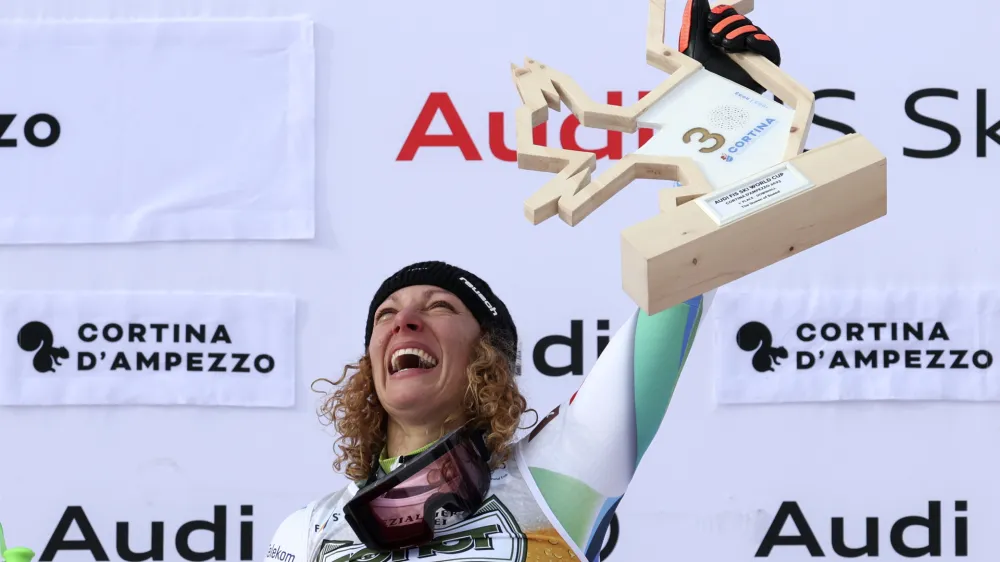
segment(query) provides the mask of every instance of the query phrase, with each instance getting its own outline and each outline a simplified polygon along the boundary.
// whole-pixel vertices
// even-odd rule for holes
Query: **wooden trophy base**
[[[661,213],[653,218],[625,229],[621,238],[623,289],[647,314],[653,314],[719,287],[886,215],[887,211],[887,169],[885,156],[863,136],[852,134],[802,154],[774,168],[783,171],[788,164],[812,185],[790,194],[773,189],[771,199],[751,199],[742,203],[749,205],[742,216],[713,215],[705,209],[731,191],[738,193],[744,185],[752,191],[774,175],[770,169],[741,182],[735,190],[723,190],[703,196],[697,202],[673,189],[661,190]]]

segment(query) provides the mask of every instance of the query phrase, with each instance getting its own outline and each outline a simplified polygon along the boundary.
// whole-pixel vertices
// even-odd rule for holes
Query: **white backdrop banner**
[[[1000,350],[995,315],[1000,305],[1000,294],[990,290],[934,289],[867,289],[859,290],[797,291],[785,290],[744,292],[719,290],[714,303],[716,362],[715,371],[717,400],[722,403],[783,402],[857,400],[1000,400],[1000,371],[994,363],[994,354]]]
[[[314,231],[314,63],[311,21],[296,19],[208,21],[102,21],[0,24],[0,63],[6,83],[18,86],[4,91],[0,119],[0,183],[4,201],[0,211],[0,243],[76,243],[168,240],[312,238]]]
[[[167,293],[0,293],[0,405],[172,405],[282,407],[295,405],[295,299],[285,295],[223,295]]]
[[[0,291],[122,292],[175,291],[295,294],[297,304],[295,408],[158,407],[0,407],[5,451],[30,451],[0,467],[0,517],[10,546],[30,546],[38,561],[93,562],[101,553],[58,541],[90,538],[77,523],[60,529],[69,508],[81,505],[110,562],[135,560],[120,544],[139,552],[161,542],[164,560],[200,562],[210,550],[219,561],[266,560],[270,537],[288,513],[347,483],[332,467],[336,432],[316,419],[319,395],[309,391],[315,378],[335,378],[362,353],[365,319],[372,296],[385,277],[415,260],[443,259],[481,275],[510,308],[523,342],[525,369],[517,384],[542,416],[576,390],[610,336],[635,308],[621,288],[621,230],[656,214],[662,182],[641,181],[622,191],[574,228],[555,218],[536,226],[524,219],[523,202],[555,174],[520,170],[515,161],[514,112],[521,103],[509,69],[529,56],[573,77],[593,100],[630,105],[668,77],[645,63],[647,0],[468,2],[363,2],[232,0],[8,0],[0,4],[2,27],[0,49],[9,87],[0,88],[0,114],[18,114],[1,139],[17,138],[17,147],[0,147],[0,226],[0,239],[37,240],[39,230],[74,240],[67,208],[101,216],[91,234],[141,216],[131,240],[156,226],[160,235],[209,208],[265,217],[248,227],[266,233],[269,219],[300,207],[298,183],[280,192],[260,185],[279,174],[309,173],[275,164],[297,162],[281,143],[277,99],[296,79],[263,64],[283,56],[267,50],[268,31],[297,23],[253,24],[303,14],[316,23],[316,239],[300,241],[0,246]],[[902,518],[929,517],[928,502],[941,502],[941,561],[1000,560],[1000,459],[995,442],[1000,410],[994,402],[861,399],[719,407],[714,376],[722,356],[749,378],[794,372],[797,351],[853,350],[848,342],[802,342],[781,333],[802,323],[844,322],[850,315],[763,321],[790,356],[770,373],[752,370],[753,353],[735,349],[736,321],[716,339],[724,309],[718,299],[706,313],[663,423],[617,510],[619,526],[609,533],[606,562],[641,560],[736,562],[813,560],[805,544],[765,547],[773,521],[786,522],[782,536],[805,535],[806,524],[786,518],[785,502],[797,502],[827,560],[840,560],[837,545],[864,546],[868,518],[878,517],[879,560],[901,559],[890,529]],[[727,285],[718,294],[810,291],[817,300],[846,289],[889,295],[887,288],[1000,287],[997,167],[1000,150],[1000,72],[952,49],[886,48],[886,20],[896,29],[958,29],[964,53],[993,53],[1000,12],[984,0],[967,3],[847,0],[821,5],[794,0],[758,0],[750,17],[782,47],[782,67],[818,98],[806,146],[812,149],[857,130],[888,157],[889,215]],[[535,132],[551,146],[596,151],[598,174],[654,136],[648,127],[632,134],[583,128],[565,107]],[[98,323],[78,311],[79,320],[33,315],[16,321],[44,320],[73,357],[52,374],[33,371],[33,355],[16,347],[18,323],[0,334],[2,381],[43,375],[68,381],[94,373],[76,373],[79,321]],[[109,18],[127,29],[159,29],[162,41],[56,57],[60,43],[37,40],[42,27],[70,21],[107,39]],[[971,340],[968,304],[938,317],[951,340],[901,341],[894,349],[970,349],[996,350],[993,304],[975,311],[982,341]],[[870,321],[915,321],[940,309],[898,309],[934,301],[919,291],[893,308],[863,308]],[[26,119],[44,112],[60,119],[61,137],[50,147],[32,147],[23,131]],[[222,22],[253,36],[239,39],[261,58],[239,55],[220,63]],[[160,138],[144,133],[116,153],[100,145],[132,122],[161,126]],[[208,169],[250,181],[213,183],[200,191],[173,189]],[[134,95],[137,79],[166,74],[166,62],[179,63],[146,102]],[[675,45],[685,0],[666,0],[668,44]],[[167,185],[182,203],[168,223],[153,189]],[[234,167],[229,153],[207,140],[228,136],[251,147]],[[235,347],[249,338],[228,319],[259,317],[253,304],[225,316]],[[167,32],[193,17],[206,33],[174,41]],[[953,537],[958,517],[968,517],[968,556],[960,556]],[[971,369],[919,369],[907,380],[947,373],[973,377]],[[930,540],[920,526],[907,526],[905,543],[916,548]],[[202,520],[218,520],[219,533],[187,530]],[[269,399],[291,404],[292,392],[283,386]],[[235,374],[199,372],[200,384]],[[207,307],[183,322],[210,323]],[[132,146],[162,148],[161,161]],[[795,382],[821,373],[816,368],[795,372]],[[307,43],[287,40],[287,58]],[[757,385],[758,402],[777,400]],[[91,190],[84,197],[56,180]],[[198,55],[178,55],[183,43]],[[216,227],[231,233],[236,219]],[[163,522],[163,542],[151,531]],[[125,350],[102,342],[100,351]],[[82,298],[66,310],[84,310]]]

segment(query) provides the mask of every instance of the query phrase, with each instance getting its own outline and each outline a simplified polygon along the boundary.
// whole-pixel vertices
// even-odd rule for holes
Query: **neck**
[[[439,439],[452,430],[458,427],[463,423],[465,419],[458,419],[453,421],[439,420],[427,423],[420,423],[414,424],[403,422],[390,417],[388,422],[387,429],[386,454],[390,458],[408,454]]]

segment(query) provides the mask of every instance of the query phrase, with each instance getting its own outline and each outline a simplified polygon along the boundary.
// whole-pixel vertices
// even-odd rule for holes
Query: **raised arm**
[[[520,445],[520,458],[528,469],[540,494],[559,523],[590,560],[595,560],[612,515],[661,423],[695,336],[703,312],[704,297],[697,297],[651,316],[637,310],[615,334],[576,393],[547,416]]]

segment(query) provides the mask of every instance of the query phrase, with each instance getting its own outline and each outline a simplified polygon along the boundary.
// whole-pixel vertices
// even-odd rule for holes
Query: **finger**
[[[763,34],[759,28],[748,21],[744,21],[742,25],[735,25],[722,36],[721,45],[723,49],[732,52],[740,52],[748,50],[747,40],[754,34]]]
[[[746,40],[746,45],[748,49],[761,55],[777,66],[780,66],[781,59],[780,50],[776,42],[767,35],[761,31],[761,32],[749,34]]]
[[[748,31],[758,31],[749,19],[738,13],[731,6],[723,5],[714,7],[708,18],[710,27],[709,32],[709,39],[713,45],[731,50],[745,50],[745,38],[740,36]]]
[[[738,15],[738,13],[732,5],[725,4],[721,4],[712,8],[707,18],[710,25],[714,25],[720,21],[733,15]]]

